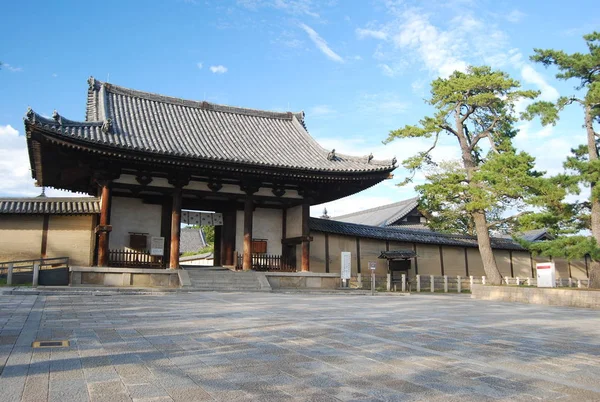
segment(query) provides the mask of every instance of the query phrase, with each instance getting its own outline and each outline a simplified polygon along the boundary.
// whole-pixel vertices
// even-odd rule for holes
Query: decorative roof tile
[[[62,198],[40,197],[34,198],[0,198],[0,214],[54,214],[59,215],[96,214],[100,213],[100,201],[98,198],[86,197],[74,198],[68,197]]]
[[[69,140],[162,156],[182,157],[194,160],[219,161],[261,166],[324,172],[381,172],[392,171],[395,167],[395,160],[374,160],[371,155],[357,157],[334,153],[321,147],[306,130],[304,122],[304,113],[274,112],[241,108],[176,98],[129,89],[106,83],[90,78],[87,101],[86,122],[76,122],[65,119],[48,119],[34,113],[27,113],[26,124],[33,124]]]
[[[466,247],[478,247],[477,239],[471,236],[440,233],[431,231],[413,230],[408,230],[404,229],[400,226],[390,227],[380,227],[342,222],[327,219],[311,218],[309,222],[311,231],[337,234],[365,238],[369,238],[401,242],[443,245]],[[494,237],[491,239],[492,247],[497,249],[516,250],[526,250],[513,240]]]

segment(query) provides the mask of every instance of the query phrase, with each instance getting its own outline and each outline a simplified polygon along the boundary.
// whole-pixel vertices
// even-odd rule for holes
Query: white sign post
[[[537,287],[556,287],[556,279],[555,264],[552,262],[548,262],[544,263],[536,263],[537,279]]]
[[[165,238],[163,237],[151,237],[151,247],[150,254],[153,256],[163,256],[164,254],[164,246]]]
[[[374,261],[369,261],[368,265],[371,272],[371,294],[374,295],[375,291],[375,278],[376,262]]]
[[[343,282],[343,287],[347,287],[347,280],[351,279],[351,252],[341,252],[341,278]]]

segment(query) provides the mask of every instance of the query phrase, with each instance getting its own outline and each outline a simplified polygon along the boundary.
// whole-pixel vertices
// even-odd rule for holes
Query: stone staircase
[[[214,291],[271,291],[271,287],[263,273],[251,271],[232,271],[226,268],[221,267],[203,266],[188,266],[182,265],[181,268],[187,271],[191,283],[191,287],[195,290]]]

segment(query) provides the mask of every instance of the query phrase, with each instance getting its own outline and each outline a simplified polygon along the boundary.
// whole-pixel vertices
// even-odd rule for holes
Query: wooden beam
[[[252,195],[248,195],[245,201],[244,214],[244,227],[243,250],[243,270],[247,271],[252,269],[252,243],[253,221],[253,214],[254,204]]]
[[[441,267],[441,275],[444,276],[444,267],[443,250],[442,245],[439,245],[439,251]]]
[[[181,221],[181,213],[182,191],[180,187],[176,187],[173,191],[173,197],[171,213],[171,229],[170,252],[169,267],[172,269],[179,269],[179,261]]]
[[[41,258],[46,258],[47,250],[48,229],[49,227],[49,214],[44,214],[43,219],[42,235],[41,244]]]
[[[111,194],[110,183],[106,182],[101,184],[101,209],[99,226],[100,230],[97,230],[98,234],[98,266],[104,267],[108,266],[109,244],[110,220],[110,210]]]
[[[361,273],[361,261],[360,244],[360,238],[358,237],[356,237],[356,246],[357,264],[357,273]]]
[[[325,233],[325,272],[328,273],[330,272],[329,253],[329,234],[327,233]]]
[[[308,238],[310,234],[309,220],[310,214],[310,203],[306,202],[302,204],[302,236],[305,238],[302,242],[301,271],[306,272],[310,271],[310,241]]]

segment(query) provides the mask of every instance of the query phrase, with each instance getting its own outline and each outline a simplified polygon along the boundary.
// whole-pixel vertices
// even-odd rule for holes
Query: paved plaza
[[[0,401],[206,401],[373,401],[600,400],[600,311],[478,301],[459,295],[373,296],[207,292],[158,295],[52,296],[0,296]],[[32,341],[70,340],[69,348],[32,349]]]

